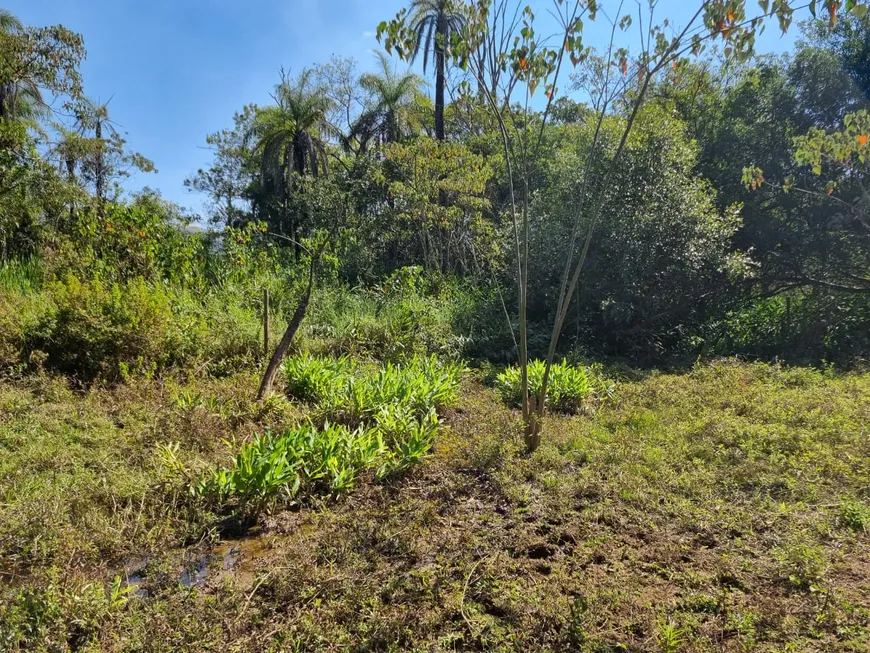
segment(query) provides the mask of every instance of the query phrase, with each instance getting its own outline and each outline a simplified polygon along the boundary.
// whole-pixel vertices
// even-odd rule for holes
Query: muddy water
[[[284,536],[261,536],[224,540],[206,553],[191,551],[185,551],[179,554],[178,573],[178,582],[185,587],[205,588],[210,585],[219,585],[227,579],[232,579],[234,583],[242,587],[248,587],[254,584],[258,572],[268,554],[276,547]],[[141,557],[130,560],[123,568],[123,574],[126,584],[137,597],[147,598],[148,594],[147,585],[150,557]]]

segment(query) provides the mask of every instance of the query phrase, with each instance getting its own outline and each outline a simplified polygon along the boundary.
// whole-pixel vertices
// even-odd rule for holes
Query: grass
[[[427,462],[385,483],[362,482],[336,500],[261,516],[258,536],[240,542],[242,565],[227,570],[220,554],[200,587],[181,584],[183,560],[206,558],[216,542],[213,518],[191,504],[184,475],[232,463],[224,439],[248,444],[268,426],[282,434],[317,409],[317,402],[274,401],[263,408],[246,401],[256,386],[254,377],[142,383],[75,394],[50,377],[0,385],[0,571],[9,582],[0,583],[0,649],[89,650],[206,650],[777,651],[866,651],[870,645],[870,536],[867,532],[870,404],[870,373],[845,374],[722,360],[677,374],[633,373],[617,382],[614,398],[587,415],[550,414],[544,425],[544,445],[531,457],[524,456],[516,411],[504,405],[496,392],[469,378],[462,384],[455,406],[442,409],[444,424]],[[130,558],[146,558],[136,594],[123,581]]]
[[[0,288],[6,292],[26,294],[39,290],[42,284],[44,271],[41,260],[37,258],[23,260],[12,260],[0,262]]]

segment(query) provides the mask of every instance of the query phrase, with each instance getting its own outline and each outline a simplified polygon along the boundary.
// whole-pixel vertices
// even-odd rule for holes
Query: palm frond
[[[0,9],[0,31],[8,33],[17,32],[23,30],[23,25],[19,19],[11,12],[4,9]]]

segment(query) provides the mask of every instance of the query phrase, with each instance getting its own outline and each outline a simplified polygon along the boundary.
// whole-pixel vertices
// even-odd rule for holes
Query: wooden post
[[[263,340],[264,356],[268,357],[270,354],[270,321],[269,290],[268,288],[264,288],[263,295]]]

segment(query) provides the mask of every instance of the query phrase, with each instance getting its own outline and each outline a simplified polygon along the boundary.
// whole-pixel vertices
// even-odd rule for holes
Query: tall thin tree
[[[460,7],[454,0],[411,0],[409,23],[416,35],[415,43],[411,55],[412,64],[422,51],[423,55],[423,71],[427,71],[430,52],[433,56],[435,67],[435,128],[436,138],[443,141],[445,137],[444,115],[445,105],[446,71],[447,60],[446,55],[448,45],[453,35],[459,33],[465,23],[465,16]]]
[[[296,243],[301,239],[299,217],[291,214],[290,202],[297,185],[295,180],[306,175],[318,176],[327,170],[327,137],[335,132],[326,117],[329,109],[329,98],[319,89],[313,88],[311,71],[305,69],[297,79],[291,79],[282,70],[282,78],[273,95],[274,105],[260,109],[248,136],[255,140],[255,147],[261,162],[261,180],[267,201],[272,197],[277,198],[280,210],[278,229],[282,234],[286,232]]]

